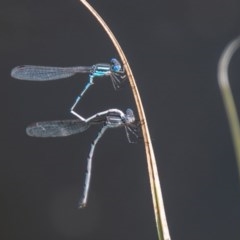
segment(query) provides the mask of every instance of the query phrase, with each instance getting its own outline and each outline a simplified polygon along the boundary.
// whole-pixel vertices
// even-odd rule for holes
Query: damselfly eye
[[[134,122],[135,121],[135,117],[133,112],[132,109],[128,108],[126,111],[126,118],[127,118],[129,122]]]
[[[119,72],[121,69],[121,65],[117,59],[113,58],[111,60],[112,65],[111,68],[113,72]]]

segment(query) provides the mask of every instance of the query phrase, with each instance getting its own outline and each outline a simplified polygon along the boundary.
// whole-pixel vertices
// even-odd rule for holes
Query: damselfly
[[[36,137],[64,137],[83,132],[87,130],[90,126],[98,124],[102,124],[103,126],[94,140],[91,145],[90,151],[87,160],[87,165],[83,193],[79,203],[79,208],[86,207],[88,195],[91,177],[92,165],[92,160],[94,152],[96,145],[107,129],[112,128],[124,127],[126,132],[127,140],[128,138],[129,143],[135,143],[137,138],[139,137],[138,133],[139,129],[139,124],[136,122],[134,114],[131,109],[127,109],[125,115],[121,110],[115,109],[109,109],[109,110],[98,113],[86,119],[82,118],[82,120],[78,119],[59,120],[51,121],[38,122],[31,125],[27,127],[26,131],[29,136]]]
[[[28,65],[18,66],[12,69],[11,73],[11,77],[22,80],[39,81],[45,81],[56,80],[70,77],[75,75],[79,73],[89,73],[88,81],[81,93],[77,97],[74,103],[71,108],[71,113],[78,117],[80,116],[74,111],[75,107],[90,86],[94,84],[94,78],[98,77],[109,76],[112,82],[114,89],[119,89],[122,84],[126,79],[125,70],[121,66],[120,62],[116,58],[112,58],[109,64],[104,63],[100,63],[90,66],[63,67],[56,67],[40,66]]]

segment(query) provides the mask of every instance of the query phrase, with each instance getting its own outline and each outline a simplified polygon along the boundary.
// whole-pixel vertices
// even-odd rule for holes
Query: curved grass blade
[[[230,128],[233,143],[236,157],[238,170],[239,179],[240,181],[240,129],[239,120],[236,107],[233,96],[229,81],[228,73],[230,61],[237,50],[240,46],[240,36],[238,36],[238,37],[229,43],[224,50],[219,60],[218,65],[218,70],[217,74],[218,78],[218,82],[223,100]]]
[[[79,0],[90,12],[96,19],[103,28],[108,35],[112,42],[118,52],[122,62],[131,86],[135,101],[137,107],[140,120],[143,124],[141,126],[144,140],[147,159],[148,170],[153,203],[156,223],[158,235],[159,240],[170,240],[171,238],[169,232],[164,206],[162,193],[161,190],[156,161],[154,152],[146,119],[144,110],[139,92],[131,69],[126,57],[121,47],[116,38],[110,29],[102,18],[90,4],[85,0]]]

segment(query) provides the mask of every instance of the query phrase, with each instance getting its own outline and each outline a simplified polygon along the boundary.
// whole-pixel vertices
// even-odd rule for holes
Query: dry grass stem
[[[101,25],[108,35],[112,41],[120,57],[127,74],[134,97],[135,101],[137,107],[140,120],[143,124],[142,125],[142,130],[145,146],[150,183],[152,197],[154,209],[155,217],[159,240],[171,240],[170,236],[165,212],[162,194],[155,157],[148,128],[147,121],[145,115],[144,110],[140,96],[134,77],[129,64],[125,55],[120,45],[112,32],[105,22],[101,17],[89,3],[85,0],[79,0],[91,13],[97,20]]]

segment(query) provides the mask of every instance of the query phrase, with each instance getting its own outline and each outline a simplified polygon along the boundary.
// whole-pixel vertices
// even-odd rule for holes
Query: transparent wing
[[[88,73],[91,71],[92,67],[87,66],[69,67],[56,67],[38,66],[28,65],[24,65],[22,66],[18,66],[12,69],[11,74],[12,77],[18,79],[22,80],[43,81],[54,80],[71,77],[72,76],[78,73]]]
[[[68,136],[82,132],[88,129],[90,125],[85,122],[78,120],[74,120],[70,119],[72,120],[63,120],[47,121],[39,122],[29,125],[26,129],[27,136],[28,135],[34,137],[63,137]]]
[[[133,123],[135,124],[126,125],[125,128],[126,133],[127,137],[129,143],[136,143],[140,140],[138,139],[142,139],[140,132],[140,126],[141,125]]]

